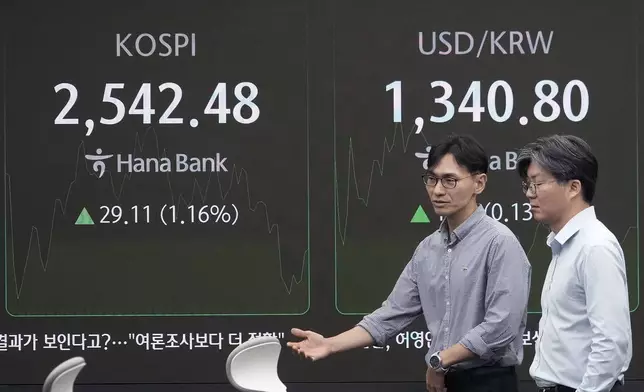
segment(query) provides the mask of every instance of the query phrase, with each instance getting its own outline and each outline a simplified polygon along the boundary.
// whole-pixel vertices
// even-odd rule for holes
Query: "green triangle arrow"
[[[410,222],[413,223],[428,223],[431,222],[421,205],[419,205],[417,209]]]
[[[79,215],[75,223],[75,225],[94,225],[94,222],[85,207],[83,209]]]

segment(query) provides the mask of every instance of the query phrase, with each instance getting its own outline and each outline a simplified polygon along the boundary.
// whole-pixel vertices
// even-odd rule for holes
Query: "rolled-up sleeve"
[[[493,357],[497,349],[506,346],[512,341],[522,336],[527,312],[527,307],[531,281],[531,267],[524,250],[516,237],[512,234],[504,234],[496,237],[491,246],[490,253],[485,300],[485,315],[483,321],[470,330],[461,340],[461,344],[484,360],[488,360]]]
[[[384,346],[387,340],[402,330],[414,321],[422,312],[421,303],[418,290],[417,281],[418,274],[417,269],[417,257],[423,244],[422,242],[416,249],[410,261],[408,262],[387,299],[383,302],[382,306],[370,314],[364,317],[357,325],[365,329],[372,337],[376,345]]]

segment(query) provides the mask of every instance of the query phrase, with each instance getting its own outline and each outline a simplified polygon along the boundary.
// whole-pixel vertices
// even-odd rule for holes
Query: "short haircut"
[[[482,173],[487,173],[488,169],[488,157],[483,147],[471,135],[457,135],[453,134],[448,136],[432,147],[429,153],[427,166],[430,171],[445,155],[451,153],[459,165],[465,167],[471,174]]]
[[[560,183],[576,179],[581,182],[583,199],[590,204],[594,198],[598,173],[598,162],[588,143],[579,137],[571,135],[552,135],[542,137],[533,142],[529,143],[519,151],[517,159],[517,169],[522,179],[526,180],[529,165],[533,162],[547,171]]]

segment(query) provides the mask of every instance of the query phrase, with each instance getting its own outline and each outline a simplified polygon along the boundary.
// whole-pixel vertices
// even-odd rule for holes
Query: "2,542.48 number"
[[[258,95],[258,88],[253,82],[241,82],[234,87],[234,94],[238,101],[232,109],[233,118],[240,124],[249,124],[254,122],[259,118],[260,110],[254,100]],[[209,115],[213,114],[218,115],[218,123],[226,123],[231,110],[227,105],[227,82],[218,83],[206,105],[203,113]],[[127,113],[131,115],[142,115],[143,124],[150,124],[152,115],[157,111],[151,106],[151,84],[143,82]],[[116,113],[112,118],[100,117],[100,123],[106,125],[115,125],[122,121],[126,113],[125,103],[114,96],[114,92],[125,88],[125,83],[106,83],[103,95],[103,102],[108,103],[114,106]],[[78,89],[71,83],[59,83],[53,88],[56,93],[66,89],[69,93],[69,99],[54,120],[54,124],[79,124],[79,118],[66,118],[78,99]],[[160,93],[168,89],[174,91],[173,99],[159,118],[159,124],[183,124],[184,119],[170,117],[179,104],[182,98],[182,88],[174,82],[165,82],[158,87]],[[250,114],[247,118],[242,113],[243,107],[248,107]],[[249,91],[248,95],[243,95],[246,87]]]

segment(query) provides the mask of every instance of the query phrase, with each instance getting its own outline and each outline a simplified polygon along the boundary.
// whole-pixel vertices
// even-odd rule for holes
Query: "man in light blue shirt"
[[[529,374],[535,379],[538,392],[612,392],[623,391],[624,376],[632,356],[632,337],[624,253],[617,238],[596,216],[592,204],[597,180],[598,164],[588,144],[578,137],[566,135],[554,135],[541,138],[527,145],[520,151],[517,161],[517,168],[523,181],[523,189],[530,202],[534,219],[549,226],[551,230],[546,242],[552,251],[552,257],[543,286],[541,299],[542,315],[539,325],[539,339],[535,347],[535,355]]]

